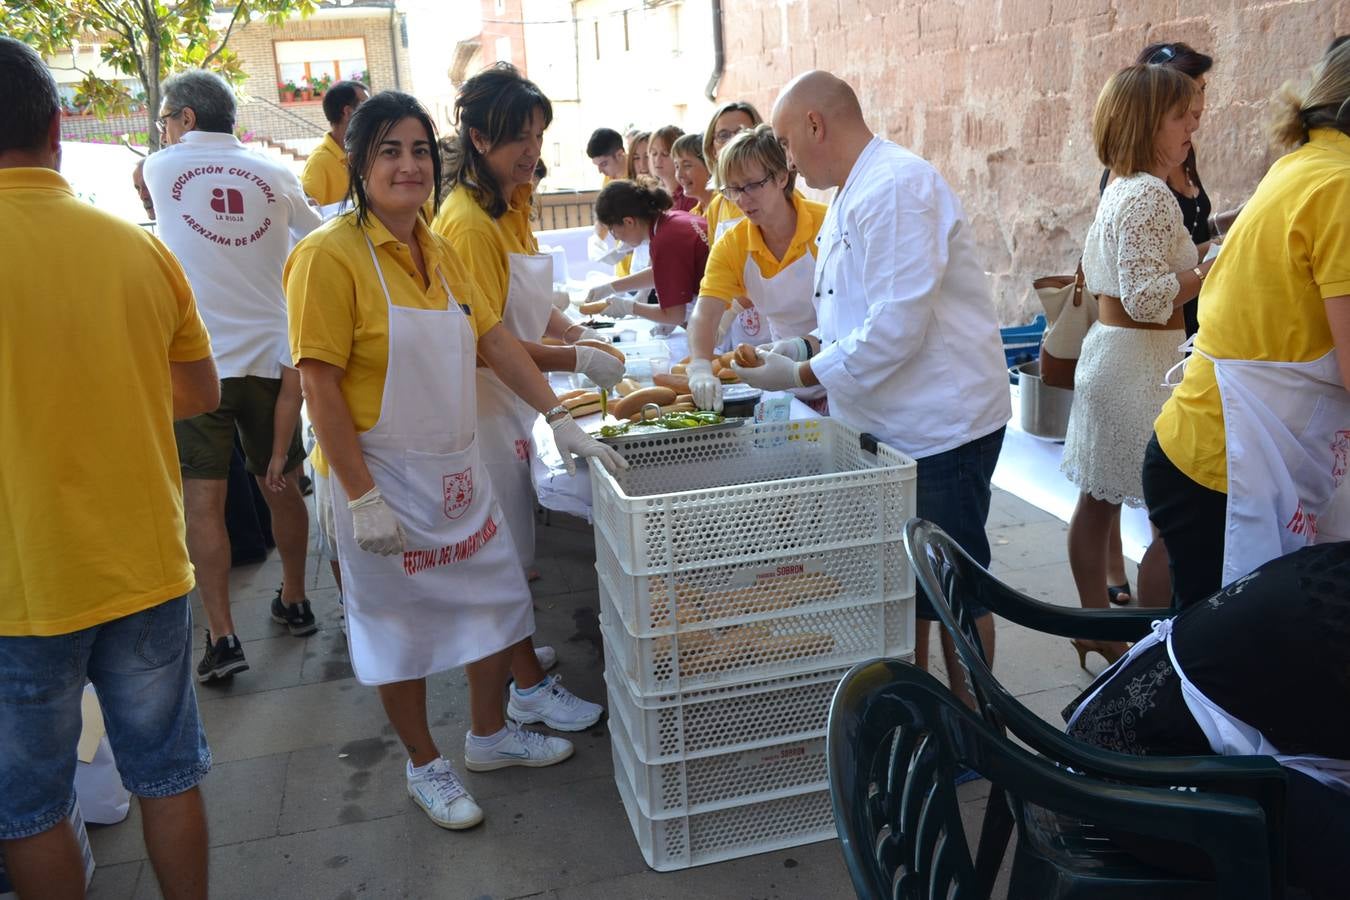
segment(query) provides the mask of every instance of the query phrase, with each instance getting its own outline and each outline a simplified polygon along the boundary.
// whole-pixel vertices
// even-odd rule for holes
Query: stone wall
[[[1096,95],[1111,73],[1131,62],[1140,48],[1154,41],[1184,40],[1217,60],[1207,88],[1207,110],[1196,140],[1200,173],[1218,209],[1238,204],[1248,195],[1274,157],[1264,138],[1265,102],[1284,80],[1304,73],[1336,34],[1350,32],[1350,3],[1343,0],[1223,0],[1198,6],[1177,0],[755,0],[723,3],[727,64],[718,100],[747,99],[767,115],[780,86],[795,74],[815,67],[831,70],[855,86],[871,128],[931,160],[960,195],[973,224],[1004,324],[1028,320],[1040,308],[1028,287],[1031,277],[1072,270],[1095,208],[1101,168],[1091,145],[1091,117]]]

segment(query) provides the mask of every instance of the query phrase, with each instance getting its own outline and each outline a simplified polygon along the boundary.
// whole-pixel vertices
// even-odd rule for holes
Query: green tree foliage
[[[318,8],[318,0],[240,0],[218,4],[205,0],[0,0],[0,33],[27,42],[45,56],[67,53],[75,46],[98,45],[102,61],[111,68],[140,82],[139,90],[82,69],[75,103],[102,116],[128,113],[144,102],[152,151],[159,147],[154,121],[160,106],[160,82],[168,75],[187,68],[210,68],[238,86],[245,76],[236,53],[227,44],[237,28],[257,18],[279,26],[292,15],[308,16]],[[213,27],[210,16],[217,9],[231,17],[223,28]]]

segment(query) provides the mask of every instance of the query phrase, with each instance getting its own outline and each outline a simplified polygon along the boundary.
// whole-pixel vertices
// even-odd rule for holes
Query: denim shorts
[[[917,460],[916,515],[939,526],[979,564],[987,568],[991,559],[991,550],[985,528],[991,501],[991,480],[1001,450],[1005,429],[1000,428],[994,432],[947,451]],[[933,622],[938,619],[925,592],[920,587],[916,592],[916,618]],[[967,603],[967,609],[977,618],[989,611],[976,603]]]
[[[92,681],[98,694],[110,743],[124,786],[135,795],[152,798],[172,796],[195,787],[210,769],[211,758],[199,717],[192,677],[190,606],[184,596],[128,616],[65,635],[41,637],[0,636],[0,840],[18,839],[44,832],[65,819],[73,808],[77,745],[81,729],[81,700],[86,681]]]

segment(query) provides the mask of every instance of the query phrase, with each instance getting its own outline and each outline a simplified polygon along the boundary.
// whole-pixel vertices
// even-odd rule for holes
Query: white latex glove
[[[638,301],[632,298],[620,296],[613,296],[609,298],[609,306],[601,314],[615,318],[620,318],[633,315],[633,309]]]
[[[761,348],[756,351],[762,363],[759,367],[743,367],[733,360],[732,369],[744,383],[760,390],[769,391],[782,391],[804,386],[799,373],[799,368],[802,364],[782,354],[766,351]]]
[[[741,310],[737,304],[733,303],[721,317],[718,324],[715,341],[715,345],[720,345],[726,336]]]
[[[797,362],[802,362],[808,359],[806,342],[804,338],[796,337],[783,340],[779,340],[765,345],[759,345],[758,350],[783,355]]]
[[[606,351],[586,346],[576,346],[576,372],[586,375],[602,389],[606,391],[611,389],[623,379],[625,371],[625,364]]]
[[[571,304],[570,294],[566,290],[556,289],[552,291],[552,305],[559,310],[567,310]]]
[[[570,344],[574,344],[582,340],[605,340],[598,330],[585,326],[570,326],[564,334],[564,340]]]
[[[556,444],[569,475],[575,474],[576,470],[573,454],[595,459],[611,471],[628,468],[628,463],[617,451],[586,433],[571,417],[567,416],[550,423]]]
[[[723,406],[722,397],[722,383],[712,373],[710,360],[702,359],[691,359],[686,368],[686,374],[694,403],[699,409],[717,411],[721,411]]]
[[[587,259],[594,261],[599,260],[610,251],[608,240],[602,237],[593,230],[587,239]]]
[[[591,288],[587,293],[583,301],[583,305],[609,298],[614,295],[615,291],[611,283],[604,283]]]
[[[353,519],[354,538],[358,546],[365,551],[387,556],[402,553],[405,548],[405,536],[401,525],[385,501],[378,487],[374,487],[361,497],[348,503]]]

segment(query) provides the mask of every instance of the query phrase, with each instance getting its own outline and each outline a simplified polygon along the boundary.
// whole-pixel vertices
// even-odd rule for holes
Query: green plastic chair
[[[963,671],[949,676],[965,678],[984,721],[996,731],[1008,731],[1046,759],[1092,777],[1121,784],[1173,788],[1255,801],[1264,813],[1266,844],[1263,856],[1268,874],[1257,897],[1284,897],[1285,862],[1283,834],[1286,782],[1285,772],[1272,757],[1194,757],[1134,756],[1103,750],[1072,739],[1026,708],[997,681],[987,663],[968,604],[975,604],[1024,627],[1061,636],[1102,640],[1137,640],[1150,632],[1151,623],[1165,612],[1158,610],[1087,610],[1063,607],[1032,599],[999,582],[937,526],[915,517],[906,523],[903,540],[918,584],[925,590],[942,625],[951,636]],[[1038,815],[1017,824],[1011,804],[1000,802],[1001,787],[994,784],[986,810],[977,868],[983,884],[992,885],[1014,824],[1030,832],[1034,843],[1044,847],[1045,867],[1062,869],[1066,880],[1092,887],[1084,896],[1177,897],[1214,897],[1212,885],[1154,870],[1124,851],[1091,820],[1077,821]],[[1112,882],[1136,883],[1135,893],[1118,894],[1107,889]],[[1077,896],[1071,891],[1043,896]]]
[[[874,660],[854,666],[836,689],[829,717],[827,748],[833,812],[845,859],[857,896],[866,900],[985,900],[992,890],[979,875],[963,828],[954,777],[960,766],[972,768],[1003,789],[1002,796],[1018,824],[1018,837],[1008,897],[1023,900],[1081,897],[1157,900],[1180,896],[1235,900],[1267,899],[1270,875],[1266,818],[1259,804],[1249,798],[1115,783],[1066,770],[1021,748],[967,709],[945,686],[912,665],[896,660]],[[1186,845],[1214,861],[1217,881],[1183,894],[1145,879],[1109,882],[1084,880],[1035,833],[1035,820],[1048,816],[1083,821],[1124,832],[1140,832]]]

